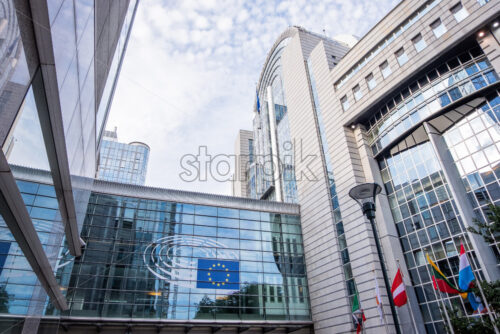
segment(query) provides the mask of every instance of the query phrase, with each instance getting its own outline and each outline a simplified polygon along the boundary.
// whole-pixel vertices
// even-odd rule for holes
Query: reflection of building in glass
[[[115,182],[141,185],[145,184],[146,175],[150,149],[148,145],[140,142],[132,142],[128,144],[118,142],[117,135],[117,130],[115,126],[114,131],[104,131],[100,149],[99,164],[97,172],[97,178],[103,180]]]
[[[97,153],[138,2],[125,0],[109,1],[66,0],[62,1],[24,1],[2,0],[0,4],[0,147],[0,204],[2,221],[9,229],[8,242],[12,243],[9,252],[17,257],[8,256],[5,265],[18,260],[23,271],[9,274],[20,286],[3,290],[6,294],[16,296],[8,305],[29,317],[25,323],[21,322],[14,331],[37,332],[38,318],[43,312],[48,296],[52,307],[63,310],[68,308],[64,290],[58,286],[67,276],[58,281],[54,275],[59,255],[70,261],[81,254],[83,245],[80,237],[91,188],[96,171]],[[50,171],[49,178],[42,179],[44,184],[52,184],[50,193],[22,195],[13,173],[17,164]],[[60,250],[63,239],[68,248],[61,256]],[[32,290],[27,286],[23,288],[22,284],[31,284]],[[3,268],[2,275],[9,273]]]
[[[434,291],[429,270],[424,257],[425,249],[452,281],[456,281],[458,274],[458,248],[461,236],[468,241],[474,269],[479,276],[492,281],[499,278],[500,249],[498,244],[488,244],[465,229],[475,220],[488,221],[488,203],[500,205],[500,132],[499,85],[500,2],[468,0],[464,1],[433,0],[423,2],[401,2],[350,50],[340,44],[292,26],[279,36],[264,63],[254,107],[254,132],[256,161],[264,154],[282,163],[262,164],[249,170],[248,184],[250,197],[299,202],[310,291],[321,291],[321,296],[311,294],[311,310],[316,330],[323,333],[349,332],[352,328],[350,312],[353,296],[357,294],[367,317],[366,331],[381,332],[373,292],[375,275],[383,293],[384,309],[390,330],[394,330],[372,233],[359,208],[347,194],[351,188],[363,182],[378,182],[385,189],[377,201],[377,226],[390,277],[396,274],[398,260],[412,285],[408,287],[412,311],[417,320],[419,332],[444,333],[444,325],[439,306],[441,296]],[[444,301],[472,317],[471,304],[457,296],[447,296]],[[294,142],[294,164],[283,162],[283,139]],[[406,307],[398,311],[403,333],[410,330],[410,316]],[[294,187],[286,187],[287,170],[295,182]]]
[[[298,329],[311,327],[311,320],[298,205],[126,185],[96,180],[93,187],[81,236],[86,245],[83,255],[75,260],[69,258],[66,246],[57,254],[56,276],[68,300],[69,310],[60,312],[49,303],[42,308],[44,316],[63,316],[68,328],[85,328],[85,332],[95,332],[96,318],[104,326],[115,318],[130,318],[137,331],[148,326],[146,319],[161,321],[180,320],[188,321],[193,320],[219,321],[218,327],[235,327],[233,323],[224,323],[225,320],[254,321],[240,326]],[[52,244],[50,230],[54,226],[59,226],[57,203],[53,187],[44,183],[51,180],[49,173],[31,169],[16,167],[15,171],[22,194],[29,208],[39,234],[46,237],[41,241],[46,247]],[[7,233],[0,233],[0,246],[12,242],[0,275],[1,290],[9,297],[4,303],[5,311],[13,315],[26,315],[36,289],[36,276],[24,266],[24,257],[16,252],[16,245]],[[49,328],[52,320],[42,316],[40,329]],[[60,250],[61,240],[53,242]]]
[[[290,123],[288,115],[288,104],[289,94],[287,84],[290,80],[282,70],[288,65],[283,63],[283,54],[293,36],[300,36],[304,41],[301,51],[305,60],[311,51],[311,46],[322,41],[329,50],[328,61],[335,58],[340,59],[347,50],[347,46],[323,36],[312,33],[298,27],[292,27],[280,36],[269,53],[262,71],[257,90],[257,100],[255,106],[255,115],[253,123],[254,129],[254,143],[255,165],[251,166],[249,172],[249,197],[254,198],[274,200],[293,203],[297,203],[297,194],[296,177],[294,164],[297,160],[296,153],[300,153],[300,143],[296,142],[290,132]]]
[[[439,303],[442,297],[434,291],[423,253],[428,252],[451,281],[457,281],[457,246],[464,237],[475,273],[489,280],[499,279],[499,244],[488,244],[465,230],[474,219],[488,220],[488,203],[500,204],[500,158],[499,27],[500,1],[462,0],[459,5],[451,0],[403,1],[349,51],[345,45],[297,27],[287,28],[270,50],[257,87],[254,122],[253,161],[246,170],[250,196],[266,201],[152,188],[87,178],[95,175],[96,156],[137,3],[133,1],[31,1],[29,11],[18,1],[5,0],[2,15],[12,22],[22,50],[8,81],[17,83],[20,92],[7,99],[5,84],[0,93],[1,138],[0,172],[0,331],[53,332],[67,330],[88,333],[104,331],[170,332],[174,325],[184,332],[253,332],[346,333],[352,331],[351,305],[356,293],[367,318],[364,331],[371,333],[383,332],[374,296],[375,278],[380,286],[389,332],[395,332],[371,228],[347,192],[359,183],[377,181],[385,190],[377,199],[376,223],[389,275],[395,277],[398,259],[405,275],[411,307],[397,310],[403,332],[411,332],[409,310],[414,313],[419,333],[444,333]],[[450,295],[443,301],[472,317],[469,301]],[[14,166],[31,154],[39,169]],[[7,162],[4,152],[12,137],[17,139]]]
[[[237,138],[235,142],[235,171],[232,177],[232,182],[231,195],[239,197],[249,197],[248,192],[248,173],[249,167],[254,163],[253,148],[253,132],[246,130],[239,130]]]

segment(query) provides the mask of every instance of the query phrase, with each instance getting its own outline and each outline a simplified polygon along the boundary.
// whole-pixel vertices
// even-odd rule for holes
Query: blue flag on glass
[[[204,259],[198,259],[197,278],[197,288],[227,289],[228,290],[239,290],[239,262],[235,261]]]
[[[3,270],[4,266],[4,265],[9,254],[10,247],[11,243],[9,242],[0,242],[0,275]]]

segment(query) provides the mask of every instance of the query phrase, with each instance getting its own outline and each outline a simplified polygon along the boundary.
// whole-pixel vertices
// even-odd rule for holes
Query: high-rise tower
[[[113,131],[105,130],[100,149],[99,164],[97,172],[97,179],[105,180],[115,182],[141,185],[145,184],[150,149],[148,145],[144,143],[135,141],[128,144],[119,142],[116,127]]]

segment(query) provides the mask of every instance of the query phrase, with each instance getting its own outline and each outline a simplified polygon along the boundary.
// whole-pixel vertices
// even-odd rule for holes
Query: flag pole
[[[411,319],[415,334],[418,334],[417,326],[413,315],[413,312],[410,305],[410,299],[408,291],[406,292],[407,298],[407,305],[410,315]],[[399,259],[396,259],[398,269],[400,272],[403,279],[403,284],[404,282],[404,276],[402,271],[401,271]],[[406,283],[405,285],[405,290],[406,288]]]
[[[439,292],[439,298],[441,302],[442,308],[443,306],[443,311],[447,322],[450,329],[451,334],[453,334],[455,333],[448,314],[445,303],[444,303],[441,290],[439,290],[439,285],[437,289]],[[427,258],[428,253],[427,252],[428,248],[424,248],[424,252]],[[430,263],[429,264],[430,266]],[[437,286],[437,283],[436,284]]]
[[[384,305],[382,301],[383,300],[379,300],[379,304],[380,302],[383,317],[384,325],[385,325],[386,333],[389,333],[388,325],[386,315],[383,307]],[[374,264],[372,271],[374,275],[375,279],[376,281],[377,279],[377,284],[378,286],[378,282],[375,269],[375,265]],[[391,298],[391,296],[388,296],[388,298]],[[377,298],[378,300],[378,295]],[[381,297],[380,299],[382,299]]]
[[[474,274],[474,270],[472,270],[473,275],[479,289],[481,296],[486,304],[487,308],[487,312],[489,317],[491,321],[496,334],[500,334],[499,330],[495,324],[495,320],[493,317],[490,305],[484,294],[484,292],[482,288],[481,283],[477,278],[475,272]],[[459,237],[461,242],[464,246],[465,251],[465,255],[470,265],[472,263],[467,252],[467,244],[465,241],[465,237],[464,239],[462,235]]]

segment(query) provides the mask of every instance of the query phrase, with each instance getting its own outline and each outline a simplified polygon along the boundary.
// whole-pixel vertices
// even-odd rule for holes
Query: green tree
[[[453,329],[456,334],[469,333],[474,334],[476,333],[481,334],[494,333],[494,329],[490,319],[487,315],[472,317],[466,317],[462,315],[460,311],[456,308],[451,309],[447,307],[446,311],[450,319]],[[468,231],[481,236],[486,243],[491,245],[500,241],[500,206],[489,204],[489,211],[487,214],[489,221],[484,223],[476,219],[473,222],[476,227],[468,227]],[[483,292],[491,310],[496,314],[500,314],[500,281],[488,282],[484,281],[480,282]],[[472,290],[476,296],[481,296],[479,289],[476,285]],[[496,318],[495,323],[496,328],[500,328],[500,318]],[[448,324],[444,322],[449,332]]]
[[[500,206],[496,206],[490,203],[488,206],[489,210],[487,214],[489,222],[481,222],[475,218],[473,222],[477,227],[468,227],[468,231],[475,234],[481,235],[486,243],[491,244],[500,241]]]

